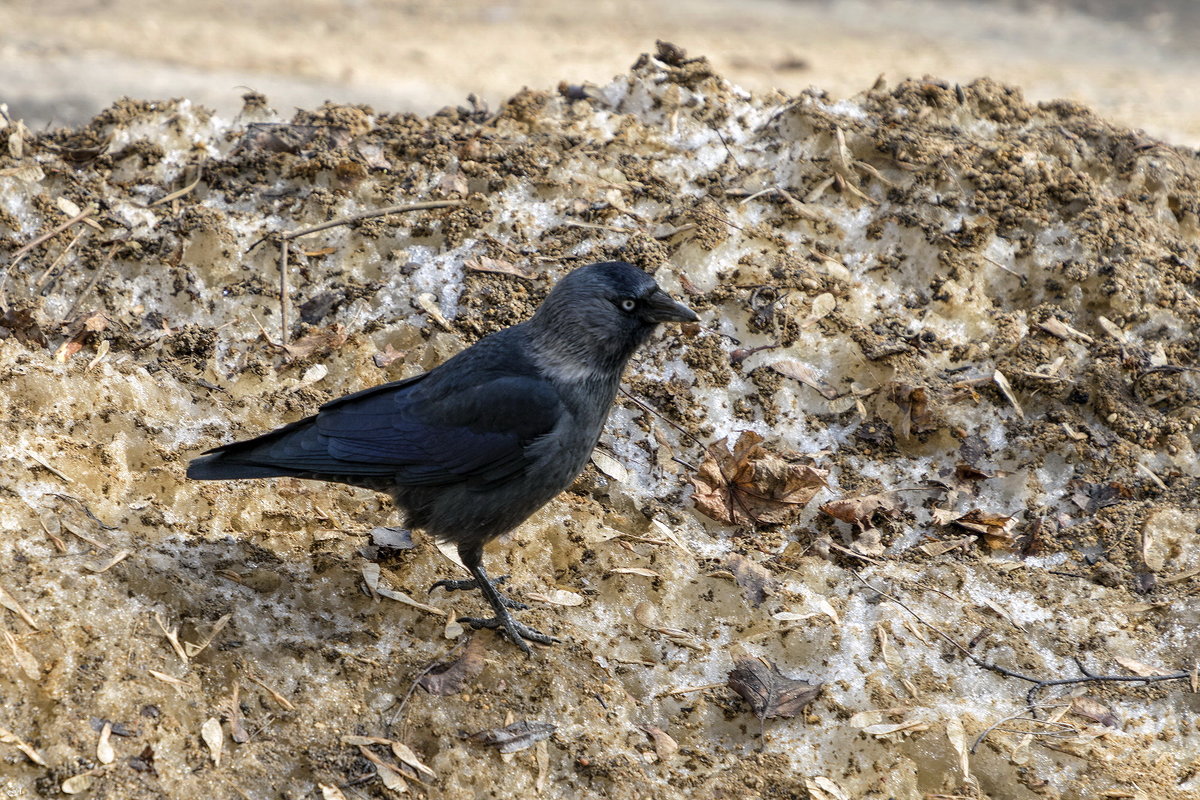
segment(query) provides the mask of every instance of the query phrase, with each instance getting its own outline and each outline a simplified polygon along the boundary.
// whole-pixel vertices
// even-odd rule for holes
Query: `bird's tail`
[[[245,463],[229,458],[223,451],[216,451],[201,456],[190,461],[187,468],[187,478],[195,480],[225,480],[255,478],[263,478],[293,475],[295,471],[284,468]]]
[[[297,463],[297,456],[303,453],[305,441],[316,438],[315,415],[255,438],[222,446],[209,451],[190,461],[187,468],[187,477],[194,480],[223,480],[288,476],[301,477],[310,471],[303,462]]]

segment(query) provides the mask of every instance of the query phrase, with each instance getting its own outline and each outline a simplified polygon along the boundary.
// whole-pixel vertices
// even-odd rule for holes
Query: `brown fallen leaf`
[[[82,349],[87,340],[108,327],[110,320],[103,312],[95,312],[88,315],[81,315],[68,324],[68,339],[57,348],[52,359],[62,364]]]
[[[535,277],[536,273],[528,263],[520,265],[507,261],[483,256],[467,259],[463,266],[472,271],[512,275],[527,279]]]
[[[1157,667],[1151,666],[1139,661],[1133,659],[1121,657],[1115,657],[1114,660],[1121,666],[1133,674],[1144,677],[1165,676],[1175,674],[1170,671]]]
[[[1118,728],[1118,722],[1112,711],[1107,707],[1095,699],[1085,696],[1072,698],[1070,712],[1109,727]]]
[[[372,360],[376,367],[381,368],[385,368],[397,360],[402,359],[407,355],[407,351],[400,351],[395,349],[390,342],[385,344],[384,348],[373,355]]]
[[[746,658],[736,659],[734,668],[728,675],[727,686],[745,699],[759,720],[774,718],[790,718],[796,716],[819,695],[822,684],[812,685],[805,681],[783,676],[774,663],[764,658]]]
[[[485,660],[486,648],[483,637],[477,634],[472,636],[461,656],[453,662],[436,665],[418,681],[418,685],[431,694],[442,696],[456,694],[462,691],[466,685],[480,674],[486,664]]]
[[[804,384],[817,391],[827,399],[835,399],[838,395],[837,389],[817,373],[815,369],[794,359],[785,359],[771,365],[772,369],[781,374]]]
[[[768,569],[752,559],[737,553],[731,553],[726,559],[726,563],[729,567],[736,583],[741,587],[746,598],[754,607],[758,607],[774,589],[776,582],[773,575]]]
[[[656,753],[660,762],[669,760],[678,750],[678,744],[675,739],[660,728],[652,725],[639,726],[641,730],[650,736],[655,748]]]
[[[808,465],[792,464],[761,446],[762,436],[746,430],[739,437],[732,450],[728,448],[726,438],[709,445],[701,466],[691,480],[695,488],[693,499],[700,512],[718,521],[738,525],[776,524],[789,522],[801,513],[804,507],[826,484],[827,471]]]
[[[896,492],[883,492],[867,495],[849,496],[836,499],[819,506],[820,511],[841,521],[856,525],[864,530],[872,528],[872,519],[878,514],[884,517],[893,517],[903,509]]]
[[[316,331],[282,347],[290,361],[301,360],[317,353],[335,350],[344,345],[348,338],[348,334],[344,326],[339,323],[335,323],[327,328]]]
[[[965,514],[949,518],[946,522],[941,521],[946,518],[945,513],[933,515],[936,524],[952,524],[982,536],[989,549],[1013,549],[1016,544],[1016,535],[1012,532],[1016,522],[1015,517],[988,513],[978,509],[973,509]]]
[[[6,308],[0,314],[0,340],[13,336],[19,341],[27,345],[38,345],[44,347],[47,343],[47,339],[33,313],[27,309]]]
[[[899,408],[901,413],[896,432],[900,439],[908,439],[913,434],[932,432],[938,428],[937,418],[930,410],[927,390],[923,387],[916,387],[901,383],[893,383],[888,386],[885,397]]]
[[[512,753],[531,747],[539,741],[549,738],[558,727],[550,723],[522,720],[500,728],[483,730],[469,736],[470,741],[496,747],[500,753]]]

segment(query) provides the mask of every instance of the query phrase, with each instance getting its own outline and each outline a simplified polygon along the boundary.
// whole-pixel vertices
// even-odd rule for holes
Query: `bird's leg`
[[[487,575],[482,565],[482,548],[478,546],[460,546],[459,555],[474,577],[474,581],[494,611],[495,616],[491,618],[461,617],[459,621],[469,624],[476,628],[487,628],[499,630],[528,655],[532,653],[526,640],[548,645],[561,641],[519,622],[513,617],[505,603],[505,599]]]
[[[436,588],[440,587],[450,591],[469,590],[481,587],[476,578],[458,580],[446,579],[437,581],[430,587],[430,591]],[[497,593],[507,608],[518,610],[527,609],[528,605],[509,597],[497,589]],[[502,575],[491,580],[494,587],[504,584],[508,579],[509,575]]]

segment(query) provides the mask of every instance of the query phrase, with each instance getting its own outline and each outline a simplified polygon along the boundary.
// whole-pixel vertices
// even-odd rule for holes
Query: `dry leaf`
[[[87,790],[92,784],[94,779],[93,775],[90,771],[65,779],[61,785],[62,792],[66,794],[76,794]]]
[[[415,752],[405,744],[395,741],[390,741],[391,750],[398,760],[417,771],[426,775],[431,778],[436,778],[436,773],[430,768],[420,761]]]
[[[438,305],[436,297],[431,293],[423,293],[416,296],[416,301],[419,307],[436,323],[446,331],[453,331],[451,324],[442,314]]]
[[[849,796],[840,786],[830,779],[824,776],[816,776],[812,778],[805,778],[805,786],[809,800],[850,800]]]
[[[902,507],[896,492],[884,492],[867,495],[842,497],[828,502],[819,507],[820,511],[839,520],[856,525],[864,530],[872,527],[872,520],[877,513],[885,517],[893,517],[901,511]]]
[[[742,432],[731,452],[724,438],[709,446],[699,470],[691,479],[696,489],[692,498],[701,512],[718,521],[738,525],[755,525],[761,523],[786,523],[798,516],[806,505],[826,484],[827,471],[806,465],[791,464],[761,446],[762,437],[751,431]]]
[[[735,553],[730,553],[726,560],[736,582],[742,589],[747,601],[754,607],[758,607],[774,589],[776,582],[771,572],[759,563],[745,556]]]
[[[594,450],[591,456],[591,460],[600,471],[605,475],[620,483],[628,482],[628,472],[624,466],[614,458],[599,450]]]
[[[201,730],[201,735],[203,740],[210,750],[211,756],[215,766],[219,767],[221,760],[224,736],[219,719],[212,717],[203,723]]]
[[[106,721],[101,731],[97,746],[97,759],[102,764],[111,764],[115,759],[115,754],[110,741],[112,730],[112,723]]]
[[[832,293],[824,293],[814,298],[808,317],[800,322],[800,327],[805,329],[810,327],[831,313],[836,309],[836,299]]]
[[[641,730],[648,734],[651,738],[655,748],[656,753],[660,762],[667,761],[677,752],[679,747],[677,742],[668,734],[660,728],[653,726],[640,726]]]
[[[403,358],[407,355],[407,351],[398,351],[389,343],[385,344],[384,349],[377,352],[372,356],[373,363],[379,368],[385,368],[395,361]]]
[[[336,350],[343,346],[349,337],[343,324],[335,323],[327,328],[313,332],[289,344],[282,346],[290,361],[302,360],[315,354]]]
[[[813,368],[794,359],[785,359],[771,365],[772,369],[785,376],[798,381],[814,389],[827,399],[835,399],[838,395],[837,390],[816,372]]]
[[[347,800],[346,796],[338,787],[328,784],[318,783],[318,787],[322,793],[322,800]]]
[[[0,586],[0,605],[19,616],[28,625],[35,630],[39,629],[34,620],[18,601],[2,586]]]
[[[528,279],[535,277],[536,273],[529,263],[518,265],[508,261],[483,256],[467,259],[464,265],[468,270],[482,272],[506,274]]]
[[[106,315],[101,312],[96,312],[89,315],[78,317],[68,325],[68,339],[61,344],[55,352],[53,357],[56,362],[63,363],[82,349],[86,341],[97,333],[104,331],[108,326],[110,321]]]
[[[380,580],[382,572],[380,566],[375,563],[365,563],[362,568],[362,573],[369,589],[376,594],[407,604],[420,610],[440,616],[446,616],[446,612],[432,606],[417,601],[406,593],[384,587]]]
[[[468,683],[476,678],[482,671],[486,664],[485,658],[486,650],[483,636],[475,633],[467,644],[462,655],[455,662],[437,664],[418,681],[418,685],[431,694],[442,696],[456,694],[462,691]]]
[[[585,598],[580,594],[566,590],[559,589],[548,593],[531,592],[526,594],[527,598],[533,600],[566,607],[573,607],[583,605]]]
[[[1170,671],[1148,665],[1142,662],[1132,659],[1121,657],[1115,657],[1114,661],[1133,674],[1144,677],[1165,676],[1175,674]]]
[[[399,793],[405,793],[408,789],[408,783],[396,768],[384,761],[365,746],[360,744],[358,749],[366,759],[376,766],[377,773],[386,788]],[[375,743],[385,743],[389,740],[383,740]]]
[[[614,568],[611,572],[619,574],[629,574],[652,578],[662,578],[661,574],[650,569],[633,567],[627,568]]]
[[[496,747],[500,753],[513,753],[530,747],[539,741],[549,738],[558,726],[543,722],[533,722],[522,720],[513,723],[502,728],[483,730],[468,737],[471,741]]]
[[[780,673],[774,663],[764,658],[740,658],[735,661],[735,667],[728,675],[727,686],[745,699],[755,714],[762,720],[773,718],[793,718],[817,697],[821,689],[821,684],[814,685],[802,680],[788,678]]]
[[[40,664],[34,656],[19,645],[15,637],[9,631],[3,630],[4,637],[12,652],[14,658],[24,674],[31,680],[36,681],[41,678],[41,671]]]
[[[896,429],[897,436],[902,439],[908,439],[913,434],[927,433],[936,430],[938,426],[936,418],[929,409],[928,393],[925,387],[916,387],[901,383],[892,383],[887,388],[886,398],[898,407],[901,413]]]
[[[1070,712],[1112,728],[1118,728],[1118,721],[1110,709],[1095,699],[1085,696],[1072,698]]]
[[[979,509],[973,509],[965,514],[949,519],[949,523],[983,536],[989,549],[1011,549],[1015,546],[1016,538],[1012,530],[1016,523],[1015,517],[986,513]]]
[[[32,761],[37,764],[44,767],[49,766],[44,759],[33,747],[10,731],[4,728],[0,727],[0,743],[11,744],[15,746]]]

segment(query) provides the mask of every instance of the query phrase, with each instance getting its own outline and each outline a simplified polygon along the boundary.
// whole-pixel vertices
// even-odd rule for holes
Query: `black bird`
[[[346,395],[323,406],[315,415],[255,438],[212,449],[189,463],[187,477],[204,480],[289,476],[337,482],[388,492],[411,525],[455,546],[474,579],[435,583],[449,589],[479,588],[496,615],[489,619],[463,618],[475,627],[499,628],[528,655],[528,640],[548,644],[558,640],[516,621],[508,609],[525,607],[503,596],[481,566],[484,544],[515,527],[566,488],[583,469],[601,433],[628,360],[662,321],[697,321],[695,313],[666,294],[648,274],[624,262],[604,262],[578,268],[560,280],[529,320],[492,334],[427,373]]]

